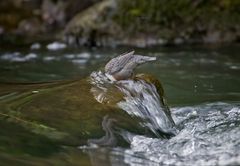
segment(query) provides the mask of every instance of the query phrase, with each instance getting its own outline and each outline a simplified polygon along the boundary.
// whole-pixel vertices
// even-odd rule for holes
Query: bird
[[[126,80],[129,79],[133,78],[134,74],[134,69],[139,65],[148,62],[157,60],[156,59],[156,57],[145,56],[139,55],[134,54],[134,51],[132,51],[120,55],[110,60],[105,66],[105,75],[112,81]]]

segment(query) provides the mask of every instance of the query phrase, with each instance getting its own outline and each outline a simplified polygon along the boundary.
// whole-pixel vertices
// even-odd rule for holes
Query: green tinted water
[[[113,107],[107,107],[96,102],[90,92],[90,86],[86,80],[91,72],[101,69],[108,60],[117,55],[133,49],[132,48],[120,48],[90,49],[68,49],[56,51],[50,51],[46,49],[34,50],[27,48],[10,48],[0,50],[0,122],[2,128],[0,132],[0,161],[5,165],[89,165],[90,161],[88,155],[77,149],[78,146],[86,144],[86,138],[98,138],[103,135],[101,128],[102,114],[116,115],[119,110]],[[162,82],[167,98],[170,107],[177,106],[187,106],[204,103],[223,102],[238,103],[240,96],[240,61],[239,50],[240,46],[236,45],[216,47],[171,47],[165,48],[159,47],[144,49],[135,49],[136,53],[144,55],[156,56],[158,59],[156,63],[147,64],[138,68],[137,72],[151,73]],[[125,128],[132,128],[129,121],[125,122],[121,118],[122,126],[129,125]],[[33,82],[46,82],[39,84],[28,84]],[[73,79],[78,81],[68,81]]]
[[[175,104],[189,104],[213,101],[231,101],[238,100],[239,94],[239,74],[240,66],[239,45],[229,45],[231,46],[205,47],[172,47],[164,48],[160,47],[144,49],[135,49],[136,53],[145,55],[156,56],[158,59],[156,63],[149,64],[139,67],[138,72],[143,72],[154,74],[163,84],[170,103]],[[134,49],[132,48],[116,48],[94,49],[69,49],[57,51],[49,51],[45,49],[34,51],[27,48],[14,48],[10,50],[0,49],[0,82],[42,82],[57,80],[79,79],[87,77],[93,71],[100,69],[111,58],[119,54]],[[24,59],[30,53],[36,54],[32,58]]]

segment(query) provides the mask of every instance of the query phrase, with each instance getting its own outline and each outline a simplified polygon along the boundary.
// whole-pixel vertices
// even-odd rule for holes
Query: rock
[[[69,21],[76,15],[80,12],[88,8],[89,7],[90,7],[96,3],[102,1],[100,0],[84,0],[78,1],[80,0],[68,0],[68,2],[66,8],[65,15],[66,13],[66,20]]]
[[[208,43],[231,42],[238,40],[239,28],[234,28],[239,20],[238,7],[240,3],[235,1],[224,4],[220,1],[213,4],[210,2],[205,2],[203,6],[203,1],[195,2],[179,2],[178,5],[173,5],[169,2],[165,3],[164,1],[154,0],[147,2],[136,0],[119,0],[117,1],[105,0],[90,7],[73,18],[64,30],[63,38],[71,44],[73,43],[77,45],[106,45],[108,46],[123,45],[143,47],[158,45],[177,45],[187,43]],[[216,11],[212,13],[208,11]],[[225,12],[222,12],[223,7]]]
[[[115,34],[119,32],[119,28],[114,22],[111,18],[116,8],[116,2],[112,0],[104,0],[104,1],[97,3],[91,7],[75,16],[68,24],[65,29],[64,32],[64,36],[66,36],[66,40],[69,41],[68,38],[76,37],[75,41],[76,41],[81,45],[104,45],[105,42],[109,42],[111,39],[111,37],[115,36]]]
[[[30,19],[26,19],[21,21],[18,26],[17,32],[21,34],[24,34],[29,36],[31,35],[35,35],[40,33],[43,32],[43,27],[40,21],[36,18],[32,18]]]
[[[53,1],[49,0],[43,0],[43,2],[41,7],[42,13],[41,11],[43,21],[48,25],[50,25],[50,27],[52,27],[57,26],[55,25],[62,26],[65,22],[66,13],[65,15],[66,2],[65,2],[61,0],[57,1],[56,5]]]
[[[178,37],[174,39],[174,43],[175,45],[179,45],[184,43],[184,40],[182,38]]]
[[[136,80],[140,79],[144,80],[149,83],[155,85],[155,86],[160,98],[159,98],[161,103],[163,104],[163,107],[166,107],[165,112],[170,120],[173,124],[175,123],[172,118],[170,110],[168,107],[167,100],[166,102],[164,90],[162,85],[160,81],[161,80],[156,79],[153,75],[147,74],[137,74],[135,78]]]
[[[139,119],[132,117],[115,105],[123,96],[114,87],[108,94],[112,102],[108,103],[100,103],[96,100],[91,92],[92,85],[90,84],[88,79],[75,81],[35,84],[0,84],[0,104],[1,112],[0,117],[4,123],[12,123],[32,133],[54,140],[60,141],[62,145],[83,145],[87,143],[89,139],[98,139],[105,135],[105,132],[114,133],[115,136],[105,137],[103,138],[110,144],[115,144],[115,141],[121,142],[121,132],[118,130],[121,129],[140,134],[152,135],[150,131],[139,123]],[[157,87],[158,91],[162,96],[163,90],[159,81],[152,76],[140,75],[136,79],[145,78],[146,81],[153,82]]]
[[[206,43],[214,43],[222,41],[221,40],[221,35],[219,31],[210,31],[210,33],[209,31],[205,37],[204,35],[203,41]]]
[[[158,92],[159,96],[165,96],[164,93],[163,87],[160,81],[153,76],[154,75],[146,74],[137,74],[135,78],[136,80],[141,79],[145,80],[146,82],[154,84]]]
[[[4,29],[1,25],[0,28],[0,35],[4,33]]]

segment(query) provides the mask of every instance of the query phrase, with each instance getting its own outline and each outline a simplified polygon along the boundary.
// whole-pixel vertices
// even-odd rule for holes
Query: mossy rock
[[[204,43],[231,42],[239,40],[240,31],[239,30],[240,14],[239,16],[240,0],[215,0],[205,1],[201,0],[197,1],[187,0],[175,1],[153,0],[145,1],[147,0],[119,0],[115,1],[111,0],[104,0],[75,16],[66,27],[65,30],[64,36],[70,36],[80,42],[78,44],[83,44],[90,40],[99,43],[104,43],[107,45],[119,44],[126,45],[143,46],[161,44],[181,44],[185,42],[188,43]]]
[[[110,38],[114,37],[117,32],[119,36],[121,32],[121,31],[119,26],[113,21],[112,16],[116,9],[116,2],[112,0],[104,0],[102,1],[97,3],[85,10],[85,11],[81,12],[74,17],[67,25],[63,33],[63,36],[68,39],[75,38],[75,42],[76,41],[80,42],[77,44],[85,45],[83,44],[95,45],[99,45],[109,41],[107,40],[111,40]]]
[[[151,83],[151,84],[155,85],[156,88],[159,95],[160,96],[164,97],[164,91],[163,87],[161,83],[157,78],[152,75],[148,74],[137,74],[135,78],[136,80],[141,79],[145,80],[147,83]]]
[[[90,84],[89,79],[84,79],[80,80],[63,82],[32,84],[4,84],[0,85],[0,119],[2,123],[20,127],[24,132],[32,133],[36,136],[38,135],[49,140],[56,142],[61,145],[74,146],[85,145],[89,139],[96,138],[100,138],[105,135],[103,123],[107,116],[113,122],[113,127],[117,135],[121,133],[121,130],[126,130],[134,133],[154,136],[153,135],[150,130],[140,125],[141,119],[129,115],[124,111],[117,107],[117,103],[123,99],[123,95],[118,91],[113,87],[109,89],[108,98],[110,102],[100,103],[95,99],[91,91],[94,86]],[[141,79],[147,82],[155,85],[161,100],[163,93],[163,89],[160,82],[152,76],[144,74],[136,76],[136,79]],[[121,145],[121,139],[117,138]]]

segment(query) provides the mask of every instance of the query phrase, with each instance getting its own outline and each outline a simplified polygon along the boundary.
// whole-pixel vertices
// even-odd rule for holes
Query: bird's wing
[[[122,54],[117,57],[116,57],[112,59],[106,64],[105,68],[105,72],[112,74],[116,72],[121,70],[128,62],[129,64],[129,62],[133,57],[134,51],[130,51],[132,52]]]

